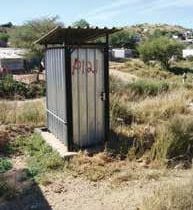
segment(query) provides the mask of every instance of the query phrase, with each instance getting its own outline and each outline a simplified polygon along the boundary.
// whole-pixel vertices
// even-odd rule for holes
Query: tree
[[[146,41],[139,46],[138,49],[140,56],[143,60],[143,61],[147,63],[151,60],[156,60],[160,62],[163,69],[169,69],[170,67],[170,59],[174,56],[180,56],[181,58],[182,53],[183,45],[175,40],[162,36],[163,37],[154,38]]]
[[[11,44],[12,47],[15,47],[28,49],[28,54],[27,52],[26,57],[31,59],[35,58],[39,60],[40,62],[43,57],[43,47],[33,43],[37,40],[42,36],[44,35],[57,26],[62,24],[57,21],[58,17],[51,17],[53,18],[48,18],[36,19],[28,21],[23,25],[22,26],[18,26],[11,30],[10,30],[9,34],[10,38],[9,40]]]
[[[78,27],[85,28],[90,26],[90,25],[85,19],[81,19],[77,21],[72,24],[73,27]]]
[[[39,78],[39,73],[42,71],[41,62],[44,56],[44,47],[37,44],[34,44],[34,42],[54,28],[59,25],[61,25],[62,24],[57,21],[59,17],[51,17],[53,18],[48,18],[36,19],[28,21],[23,25],[22,26],[18,26],[11,30],[10,30],[9,34],[10,38],[9,40],[11,44],[12,47],[23,48],[27,49],[27,51],[26,56],[25,54],[26,59],[35,60],[39,69],[39,71],[37,77],[37,81]]]
[[[128,48],[135,49],[137,41],[136,39],[136,35],[132,33],[131,32],[126,30],[123,30],[118,32],[111,35],[111,36],[109,41],[111,46],[114,47],[124,47]]]

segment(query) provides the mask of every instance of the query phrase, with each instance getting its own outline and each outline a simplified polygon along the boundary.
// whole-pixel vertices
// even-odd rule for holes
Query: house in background
[[[184,59],[188,58],[193,57],[193,49],[189,48],[185,49],[183,51],[183,57]]]
[[[25,49],[9,48],[0,48],[0,72],[17,73],[21,73],[25,71],[26,69],[25,60],[24,56],[26,52],[26,50]]]
[[[110,56],[110,60],[119,59],[131,58],[133,57],[133,53],[131,49],[119,48],[114,48],[109,51]]]

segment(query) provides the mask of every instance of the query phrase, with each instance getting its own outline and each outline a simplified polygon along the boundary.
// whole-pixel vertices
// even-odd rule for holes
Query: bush
[[[156,60],[159,61],[164,69],[169,69],[170,65],[169,60],[174,56],[179,56],[181,57],[183,46],[182,44],[172,39],[162,36],[163,37],[156,37],[152,39],[146,41],[139,46],[138,50],[143,61],[147,63],[148,62],[152,60]]]
[[[167,82],[156,81],[150,80],[137,80],[136,82],[130,83],[129,83],[127,87],[131,92],[134,96],[155,96],[161,93],[166,92],[168,91],[170,86],[169,85]]]
[[[189,156],[190,160],[193,156],[193,121],[192,117],[184,116],[182,116],[178,115],[180,116],[175,116],[171,121],[162,126],[158,129],[157,134],[156,140],[151,150],[152,158],[154,159],[161,160],[163,161],[167,159],[171,159],[175,157],[184,156]]]
[[[11,169],[12,168],[12,164],[11,164],[10,160],[9,160],[6,158],[0,158],[0,173],[3,173]]]
[[[0,79],[0,97],[3,98],[11,98],[17,95],[23,96],[27,93],[28,89],[27,89],[26,85],[20,82],[14,81],[11,75],[9,75],[5,76],[1,81]]]
[[[26,99],[35,98],[43,96],[45,96],[46,92],[45,83],[33,83],[29,85],[14,80],[11,75],[7,75],[0,80],[0,97],[3,98],[7,99],[12,99],[19,96]]]

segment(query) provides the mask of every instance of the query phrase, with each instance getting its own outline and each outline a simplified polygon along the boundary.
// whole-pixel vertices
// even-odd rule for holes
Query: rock
[[[67,188],[66,190],[63,185],[59,184],[57,185],[55,185],[53,189],[54,192],[59,194],[65,192],[67,192]]]

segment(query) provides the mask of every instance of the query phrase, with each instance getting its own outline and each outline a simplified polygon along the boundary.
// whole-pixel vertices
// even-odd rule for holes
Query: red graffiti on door
[[[75,58],[72,62],[72,75],[74,75],[76,71],[79,72],[83,73],[81,74],[87,73],[91,73],[96,74],[98,71],[98,60],[94,60],[96,61],[93,63],[90,61],[80,60],[77,58]]]

